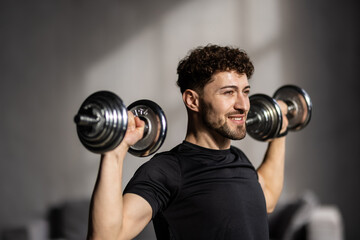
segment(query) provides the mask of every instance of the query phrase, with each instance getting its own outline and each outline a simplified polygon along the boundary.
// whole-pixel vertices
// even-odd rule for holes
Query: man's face
[[[239,74],[234,71],[228,72],[219,72],[213,75],[211,81],[204,87],[202,96],[200,99],[200,103],[201,113],[203,121],[210,131],[214,131],[221,136],[233,140],[240,140],[246,136],[246,124],[245,126],[246,117],[250,107],[249,98],[249,94],[250,88],[246,74]]]

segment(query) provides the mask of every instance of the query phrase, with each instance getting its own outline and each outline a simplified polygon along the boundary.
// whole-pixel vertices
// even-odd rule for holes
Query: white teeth
[[[231,119],[238,120],[239,121],[243,119],[242,117],[238,118],[233,118]]]

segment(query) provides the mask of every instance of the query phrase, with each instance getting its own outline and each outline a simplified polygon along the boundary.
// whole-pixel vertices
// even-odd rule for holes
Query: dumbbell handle
[[[91,126],[96,124],[100,121],[100,117],[98,116],[83,114],[78,114],[74,117],[74,121],[77,125],[82,126]]]
[[[249,118],[246,120],[246,125],[249,126],[250,126],[259,122],[260,120],[261,119],[257,116],[253,116],[255,117]]]
[[[291,101],[284,101],[287,106],[287,118],[290,118],[294,116],[294,112],[296,111],[296,107],[294,103]]]

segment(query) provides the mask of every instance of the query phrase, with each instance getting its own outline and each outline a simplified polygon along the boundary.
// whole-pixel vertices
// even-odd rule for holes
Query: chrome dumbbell
[[[124,137],[127,129],[128,119],[128,110],[145,122],[145,126],[143,138],[134,145],[130,147],[129,152],[136,156],[143,157],[148,156],[156,152],[161,146],[165,140],[167,129],[167,123],[165,115],[162,109],[155,102],[148,100],[140,100],[133,103],[126,108],[121,99],[114,93],[107,91],[100,91],[92,94],[83,102],[78,112],[74,118],[76,124],[78,137],[83,145],[89,150],[95,153],[103,153],[115,148],[120,144]]]
[[[277,90],[274,94],[272,98],[263,94],[257,94],[250,96],[250,110],[248,114],[248,118],[246,122],[247,132],[250,136],[258,140],[263,141],[279,136],[283,120],[280,107],[277,102],[280,100],[286,103],[288,108],[287,118],[289,122],[288,127],[288,131],[297,131],[303,129],[309,122],[311,118],[312,108],[312,102],[305,90],[293,85],[285,85]]]

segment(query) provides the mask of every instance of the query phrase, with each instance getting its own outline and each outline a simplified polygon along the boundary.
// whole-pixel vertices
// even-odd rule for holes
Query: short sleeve
[[[166,153],[161,153],[156,155],[137,170],[125,188],[124,193],[131,193],[136,194],[144,198],[151,205],[153,212],[153,217],[160,211],[166,208],[168,204],[177,194],[180,188],[181,182],[181,174],[177,158],[174,154]]]

